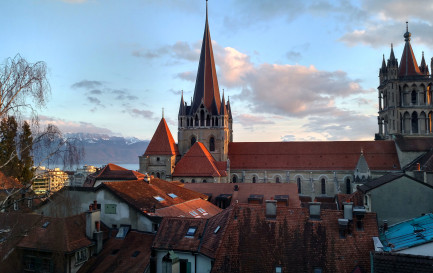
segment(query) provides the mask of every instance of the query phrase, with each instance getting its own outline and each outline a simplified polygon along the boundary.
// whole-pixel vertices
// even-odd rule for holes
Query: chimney
[[[310,219],[316,220],[320,220],[320,216],[321,204],[320,202],[309,202],[309,207]]]
[[[417,165],[417,171],[420,171],[421,169],[420,163],[415,164]]]
[[[266,200],[266,218],[269,219],[274,219],[276,218],[277,210],[277,201],[275,200]]]
[[[349,220],[347,219],[338,219],[339,227],[340,238],[345,238],[346,236],[346,232],[348,228]]]
[[[100,230],[100,210],[96,208],[98,205],[96,200],[91,204],[89,206],[89,211],[86,212],[86,236],[90,239],[92,239],[96,241],[96,254],[97,254],[102,251],[103,236],[103,232],[101,231]]]
[[[353,219],[353,202],[343,202],[344,215],[344,219],[348,219],[350,221],[354,220]]]
[[[150,177],[148,173],[147,172],[144,176],[144,182],[149,183],[150,181]]]

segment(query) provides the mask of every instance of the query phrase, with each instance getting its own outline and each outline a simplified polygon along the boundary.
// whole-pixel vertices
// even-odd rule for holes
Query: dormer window
[[[197,227],[189,227],[187,232],[186,235],[187,236],[194,236],[195,233],[197,229]]]

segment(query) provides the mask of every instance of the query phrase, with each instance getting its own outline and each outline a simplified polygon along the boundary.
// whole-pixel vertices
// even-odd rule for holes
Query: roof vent
[[[309,207],[310,219],[319,220],[320,220],[320,213],[321,203],[319,202],[309,202]]]
[[[344,218],[350,220],[348,221],[352,221],[353,217],[353,202],[343,202],[344,216]]]

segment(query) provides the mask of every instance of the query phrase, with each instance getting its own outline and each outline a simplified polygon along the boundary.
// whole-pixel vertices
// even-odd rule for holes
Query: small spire
[[[164,118],[164,106],[162,109],[162,118]]]
[[[408,23],[406,20],[406,34],[405,32],[404,37],[406,42],[410,41],[411,34],[408,30]]]
[[[406,21],[406,32],[408,32],[408,21]]]
[[[386,68],[385,60],[384,55],[383,53],[382,69],[383,70],[387,69]]]

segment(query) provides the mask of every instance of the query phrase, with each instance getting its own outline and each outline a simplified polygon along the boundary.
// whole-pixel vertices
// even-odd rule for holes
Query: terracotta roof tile
[[[16,245],[21,248],[26,248],[57,252],[71,252],[90,245],[93,244],[86,236],[85,214],[82,214],[65,218],[42,217],[39,221],[35,223],[34,227],[30,229],[27,236],[26,236]],[[48,223],[45,228],[42,226],[46,223]]]
[[[207,196],[178,186],[167,181],[156,178],[151,178],[150,183],[142,181],[124,181],[120,183],[118,182],[106,182],[102,184],[102,188],[106,188],[129,204],[136,208],[138,210],[144,212],[153,212],[153,210],[185,202],[186,201],[199,198],[207,199]],[[168,195],[173,192],[178,198],[173,198]],[[155,197],[158,196],[164,199],[162,201],[158,201]]]
[[[194,191],[206,194],[212,194],[211,202],[216,204],[216,198],[222,194],[229,194],[232,196],[231,203],[236,203],[236,199],[240,203],[248,203],[248,199],[251,194],[262,194],[265,200],[275,199],[276,195],[289,195],[289,207],[295,207],[299,208],[301,204],[298,193],[297,185],[293,183],[218,183],[185,183],[184,187]],[[238,187],[238,192],[233,188],[237,185]]]
[[[169,207],[158,209],[155,212],[156,215],[162,217],[177,217],[200,218],[209,218],[219,213],[221,209],[211,203],[200,198],[192,200],[186,201],[182,203],[173,205]]]
[[[96,181],[107,180],[136,180],[143,179],[145,175],[140,173],[136,171],[126,169],[115,164],[109,163],[103,168],[99,171],[88,176],[83,184],[83,187],[94,187]]]
[[[413,76],[422,75],[413,52],[410,42],[410,39],[406,38],[405,46],[403,50],[402,56],[400,62],[399,72],[398,76]]]
[[[177,146],[170,131],[166,122],[164,118],[162,118],[149,144],[144,154],[145,155],[179,155],[178,147]]]
[[[213,157],[206,148],[201,142],[196,142],[190,149],[182,158],[176,165],[174,170],[173,177],[217,177],[226,176],[225,170],[218,169],[220,168],[224,168],[224,163],[217,163]]]
[[[397,152],[393,141],[331,141],[321,142],[317,142],[233,142],[229,144],[229,152],[230,166],[232,170],[257,169],[308,170],[355,170],[362,149],[370,170],[398,170],[400,167]]]
[[[312,272],[316,268],[320,268],[325,272],[352,272],[357,266],[368,271],[370,267],[370,251],[374,250],[372,237],[378,235],[376,213],[366,213],[364,219],[364,230],[357,230],[355,223],[350,224],[352,228],[351,235],[347,234],[344,238],[340,238],[338,219],[343,218],[343,211],[327,210],[321,210],[321,220],[310,220],[308,208],[277,208],[277,215],[275,220],[266,220],[264,205],[237,205],[229,219],[226,231],[216,255],[214,265],[211,272],[275,272],[275,267],[280,266],[283,272]]]
[[[145,272],[145,270],[149,265],[151,253],[151,248],[155,235],[153,234],[143,233],[135,231],[130,231],[124,239],[111,238],[106,242],[104,243],[103,250],[96,256],[91,257],[80,269],[77,273],[94,272],[92,273],[105,272],[119,273],[128,272]],[[134,258],[133,254],[138,254]]]

